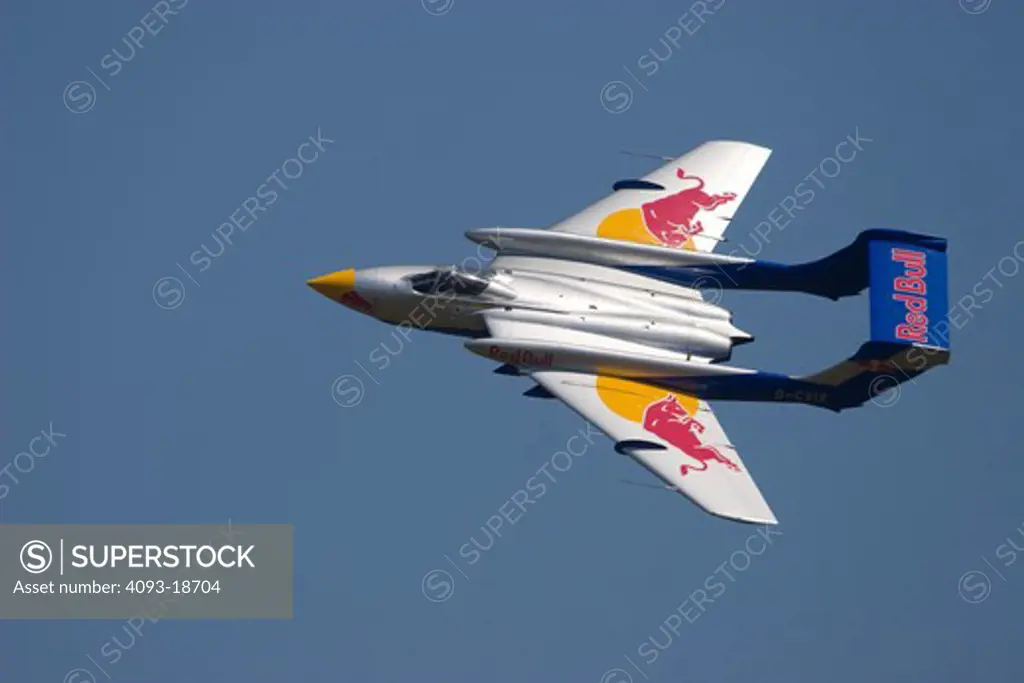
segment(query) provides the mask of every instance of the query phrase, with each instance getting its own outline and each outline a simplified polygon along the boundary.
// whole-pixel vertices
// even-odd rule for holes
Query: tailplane
[[[825,370],[799,380],[829,389],[826,407],[838,410],[863,404],[869,400],[884,404],[886,399],[876,397],[934,367],[948,363],[950,355],[948,312],[948,283],[946,243],[944,239],[896,231],[879,230],[864,232],[848,250],[856,249],[856,254],[849,252],[840,259],[847,268],[853,261],[866,261],[865,273],[870,287],[870,339],[851,357]],[[841,257],[842,251],[828,258]]]
[[[852,356],[814,375],[796,377],[761,371],[732,375],[675,377],[670,382],[671,387],[708,400],[766,401],[809,404],[839,412],[871,401],[883,405],[891,405],[893,398],[880,396],[934,367],[949,363],[949,339],[946,243],[944,239],[896,231],[880,230],[863,232],[852,245],[820,261],[791,268],[800,274],[789,283],[800,284],[799,290],[837,298],[870,287],[870,339]]]

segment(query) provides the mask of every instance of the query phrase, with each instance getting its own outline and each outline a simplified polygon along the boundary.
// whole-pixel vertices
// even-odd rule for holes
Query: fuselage
[[[503,256],[496,266],[476,272],[436,266],[392,266],[342,271],[309,281],[310,286],[326,296],[361,313],[391,324],[468,337],[482,337],[488,334],[482,314],[540,326],[586,333],[611,344],[627,342],[713,361],[729,359],[733,345],[750,341],[753,337],[732,325],[730,311],[702,300],[698,291],[605,266],[566,262],[555,259],[524,256]]]

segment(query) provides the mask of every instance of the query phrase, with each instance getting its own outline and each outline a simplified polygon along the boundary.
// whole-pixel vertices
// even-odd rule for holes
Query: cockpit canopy
[[[420,293],[429,295],[454,294],[458,296],[480,297],[486,295],[495,295],[501,298],[508,298],[510,294],[514,297],[514,293],[507,288],[493,281],[494,273],[471,273],[453,266],[453,267],[440,268],[410,276],[408,279],[413,290]]]
[[[423,294],[446,294],[451,292],[457,295],[478,296],[484,292],[490,284],[489,278],[479,275],[466,272],[454,267],[448,267],[414,275],[409,278],[412,288],[416,291]]]

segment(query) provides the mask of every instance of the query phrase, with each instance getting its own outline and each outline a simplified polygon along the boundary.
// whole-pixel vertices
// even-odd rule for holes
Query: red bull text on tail
[[[943,321],[948,309],[947,255],[944,243],[933,248],[926,243],[910,243],[906,242],[891,240],[872,241],[869,246],[870,261],[871,313],[871,337],[873,341],[894,343],[903,345],[949,348]]]
[[[921,344],[927,344],[929,320],[927,314],[928,308],[926,274],[926,256],[924,252],[900,248],[891,249],[892,260],[903,264],[904,274],[894,278],[893,285],[893,299],[903,303],[907,311],[903,322],[896,325],[895,332],[896,338]]]

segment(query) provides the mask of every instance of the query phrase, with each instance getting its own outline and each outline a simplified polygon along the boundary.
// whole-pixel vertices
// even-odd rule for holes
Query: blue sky
[[[1006,543],[1024,548],[1024,466],[1018,446],[1022,278],[1014,202],[1019,191],[1021,7],[1009,0],[908,0],[901,3],[727,0],[699,24],[684,2],[443,2],[169,3],[161,24],[148,3],[91,1],[5,6],[0,37],[4,58],[3,272],[4,466],[48,425],[67,436],[10,489],[0,507],[3,523],[289,523],[295,526],[295,619],[275,622],[162,622],[151,625],[106,675],[114,681],[473,680],[674,681],[678,680],[1020,680],[1024,562]],[[776,150],[732,226],[729,238],[754,250],[752,231],[792,190],[856,132],[869,139],[784,230],[771,232],[760,256],[778,261],[807,261],[842,247],[864,228],[888,227],[937,234],[950,239],[950,298],[976,297],[952,336],[953,362],[908,385],[894,405],[833,414],[798,406],[719,405],[718,415],[780,519],[779,536],[758,542],[756,529],[708,517],[677,497],[619,482],[648,476],[599,439],[472,565],[458,551],[584,425],[562,405],[522,398],[523,381],[499,376],[452,338],[416,333],[380,372],[366,360],[382,342],[396,349],[391,328],[333,305],[304,286],[308,277],[344,267],[460,261],[475,251],[462,232],[489,225],[545,227],[606,193],[616,179],[644,174],[653,162],[617,154],[623,148],[676,155],[710,138],[742,138]],[[834,303],[798,295],[729,293],[724,301],[758,341],[736,351],[738,365],[793,372],[816,370],[853,351],[867,333],[866,296]],[[4,681],[57,681],[96,658],[123,621],[0,623]],[[190,259],[222,224],[317,131],[330,141],[204,271]],[[725,588],[691,623],[670,616],[711,578]],[[365,378],[359,405],[339,407],[331,386],[342,374]],[[144,20],[155,29],[117,70],[110,56]],[[424,576],[437,568],[429,587],[454,589],[442,603],[424,596]]]

